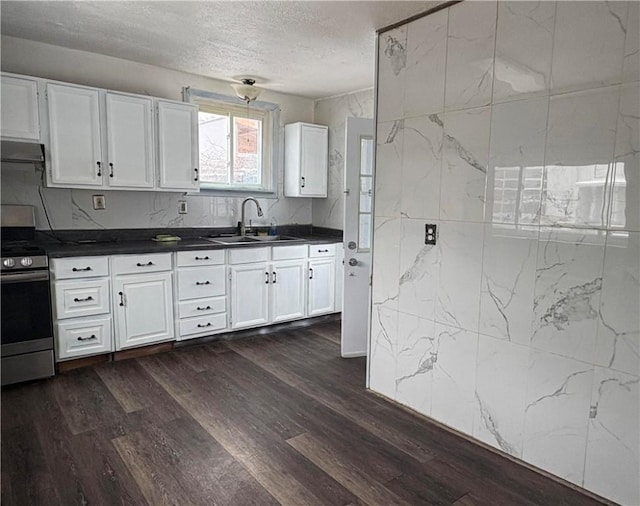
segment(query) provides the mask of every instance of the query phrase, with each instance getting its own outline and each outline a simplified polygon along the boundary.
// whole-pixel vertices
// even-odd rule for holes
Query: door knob
[[[358,260],[354,258],[350,258],[348,262],[349,265],[353,267],[354,266],[358,265]]]

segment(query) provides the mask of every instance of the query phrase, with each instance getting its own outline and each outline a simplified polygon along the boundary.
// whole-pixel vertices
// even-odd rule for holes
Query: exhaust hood
[[[44,164],[44,146],[38,143],[2,140],[0,144],[0,153],[2,162],[40,164]]]

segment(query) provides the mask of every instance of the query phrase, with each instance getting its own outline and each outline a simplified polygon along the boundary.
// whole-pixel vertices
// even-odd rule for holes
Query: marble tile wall
[[[426,415],[512,455],[622,504],[640,505],[640,139],[639,2],[484,2],[464,2],[379,35],[372,326],[370,364],[371,388]],[[438,224],[438,244],[424,245],[426,223]]]
[[[312,225],[317,226],[342,230],[344,217],[344,194],[345,123],[347,117],[373,118],[374,108],[373,88],[349,94],[316,101],[314,105],[314,123],[329,126],[329,157],[328,194],[327,199],[313,199],[312,210]]]

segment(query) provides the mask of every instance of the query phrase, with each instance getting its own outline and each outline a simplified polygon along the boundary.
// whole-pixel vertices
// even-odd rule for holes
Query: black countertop
[[[303,235],[291,235],[300,240],[294,241],[257,241],[249,243],[235,244],[218,244],[209,241],[202,237],[189,237],[173,242],[156,242],[150,239],[139,240],[123,239],[114,239],[102,240],[98,238],[89,241],[77,240],[70,240],[56,243],[48,242],[42,244],[50,258],[58,258],[84,256],[90,256],[147,253],[157,253],[179,251],[210,250],[236,248],[250,248],[272,246],[277,247],[290,245],[309,244],[325,244],[342,242],[342,237],[311,233]]]

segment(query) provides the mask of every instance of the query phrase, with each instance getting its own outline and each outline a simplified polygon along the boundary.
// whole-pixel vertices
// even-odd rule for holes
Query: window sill
[[[265,191],[245,189],[229,190],[206,188],[201,188],[199,192],[195,193],[187,193],[187,195],[197,197],[197,196],[208,197],[233,197],[240,198],[251,197],[269,199],[277,199],[279,195],[274,191]]]

